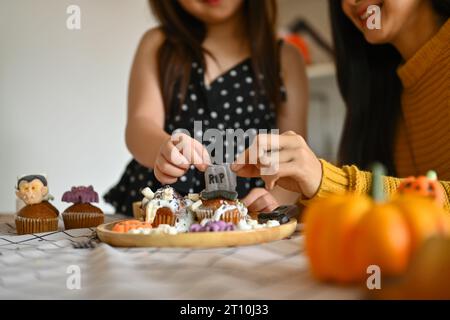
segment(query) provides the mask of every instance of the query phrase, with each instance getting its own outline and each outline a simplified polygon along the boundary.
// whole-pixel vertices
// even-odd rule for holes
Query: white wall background
[[[0,0],[0,212],[13,212],[15,208],[14,184],[18,175],[32,173],[48,173],[50,192],[59,200],[63,192],[73,185],[93,184],[99,193],[103,194],[119,177],[130,156],[125,146],[124,135],[128,75],[134,52],[142,34],[155,24],[145,0]],[[73,31],[66,29],[66,9],[71,3],[81,6],[81,30]],[[55,205],[62,209],[67,205],[56,200]],[[105,210],[112,211],[111,206],[100,203]]]
[[[18,175],[33,173],[48,173],[50,191],[56,198],[55,205],[62,210],[66,205],[59,201],[63,192],[73,185],[92,184],[102,196],[119,178],[130,157],[124,143],[127,85],[130,66],[137,45],[142,34],[155,24],[145,0],[0,0],[0,212],[13,212],[15,208],[14,184]],[[309,139],[313,148],[319,155],[332,158],[335,153],[343,115],[342,103],[336,88],[333,74],[326,74],[311,80],[311,102]],[[326,0],[280,0],[281,23],[287,23],[298,14],[306,17],[319,27],[329,39],[327,20]],[[73,3],[81,7],[81,30],[73,31],[66,29],[66,8]],[[101,207],[110,213],[113,208],[101,202]]]

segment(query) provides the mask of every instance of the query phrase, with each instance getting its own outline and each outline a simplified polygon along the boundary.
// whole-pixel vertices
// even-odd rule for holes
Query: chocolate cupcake
[[[101,209],[91,204],[92,203],[98,203],[99,200],[97,192],[95,192],[92,186],[87,187],[82,186],[78,187],[72,187],[71,190],[64,193],[62,199],[63,202],[74,203],[62,213],[65,229],[85,228],[96,227],[104,222],[104,214]]]
[[[42,175],[27,175],[18,179],[16,194],[18,198],[22,200],[25,204],[17,213],[15,219],[16,228],[18,234],[25,234],[58,231],[58,218],[59,212],[49,201],[52,197],[49,195],[46,176]]]

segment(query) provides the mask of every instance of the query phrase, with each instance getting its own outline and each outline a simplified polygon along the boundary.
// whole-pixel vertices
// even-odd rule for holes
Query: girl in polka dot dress
[[[241,129],[248,134],[244,145],[233,145],[234,153],[228,153],[230,141],[223,143],[223,161],[231,163],[235,158],[251,141],[251,137],[262,129],[278,129],[282,132],[292,130],[306,136],[307,84],[303,59],[295,48],[277,40],[275,29],[276,7],[275,0],[186,0],[170,1],[150,0],[152,11],[162,25],[145,33],[137,50],[130,75],[126,140],[127,146],[134,158],[128,165],[120,181],[104,197],[107,202],[113,205],[118,213],[131,215],[133,202],[141,200],[140,190],[147,186],[155,190],[165,184],[170,184],[182,194],[200,192],[204,187],[204,170],[211,161],[202,138],[204,132],[208,129],[218,129],[225,135],[227,129]],[[261,179],[238,178],[237,189],[239,196],[251,211],[271,211],[280,204],[296,203],[298,195],[279,188],[267,192]],[[176,144],[170,137],[180,127],[190,133],[181,135]],[[202,130],[194,130],[194,121],[201,121]],[[188,148],[179,148],[181,140]]]

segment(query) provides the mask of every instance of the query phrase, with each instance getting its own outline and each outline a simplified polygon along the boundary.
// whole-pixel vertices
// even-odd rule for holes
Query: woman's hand
[[[288,190],[302,194],[305,198],[310,198],[314,196],[320,185],[322,177],[322,167],[320,162],[301,136],[291,131],[289,131],[281,135],[258,135],[253,142],[251,146],[240,155],[233,164],[232,168],[239,176],[246,177],[261,177],[265,182],[267,190],[271,190],[276,185]]]
[[[180,133],[172,136],[161,145],[160,150],[155,162],[154,171],[155,177],[163,184],[172,184],[176,182],[179,177],[183,176],[192,164],[200,171],[205,171],[210,162],[210,157],[205,147],[200,142],[185,134]]]
[[[247,207],[250,212],[268,212],[272,211],[278,207],[279,205],[276,199],[266,189],[262,188],[254,188],[249,192],[247,196],[242,199],[243,204]]]

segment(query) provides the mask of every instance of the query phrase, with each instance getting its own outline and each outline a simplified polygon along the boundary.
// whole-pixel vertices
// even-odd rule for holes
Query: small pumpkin
[[[438,299],[442,300],[446,299],[450,299],[450,280],[448,276],[448,270],[450,270],[450,237],[432,237],[425,242],[417,252],[412,261],[406,273],[401,277],[389,283],[380,290],[372,290],[371,297],[378,299]]]
[[[437,204],[443,206],[445,202],[445,194],[444,190],[442,186],[438,181],[436,172],[431,170],[424,176],[415,177],[411,176],[404,179],[401,183],[398,188],[398,193],[403,194],[410,194],[433,198]]]
[[[381,269],[382,275],[387,276],[403,273],[407,267],[411,257],[424,240],[435,234],[445,234],[449,232],[449,221],[444,210],[428,198],[414,196],[409,194],[400,196],[391,201],[385,201],[384,196],[382,178],[383,168],[379,164],[373,168],[372,191],[373,199],[366,195],[361,195],[350,193],[335,195],[315,201],[306,209],[304,218],[305,226],[305,246],[313,275],[320,280],[329,280],[343,283],[359,281],[367,278],[367,266],[372,265],[378,265]]]

